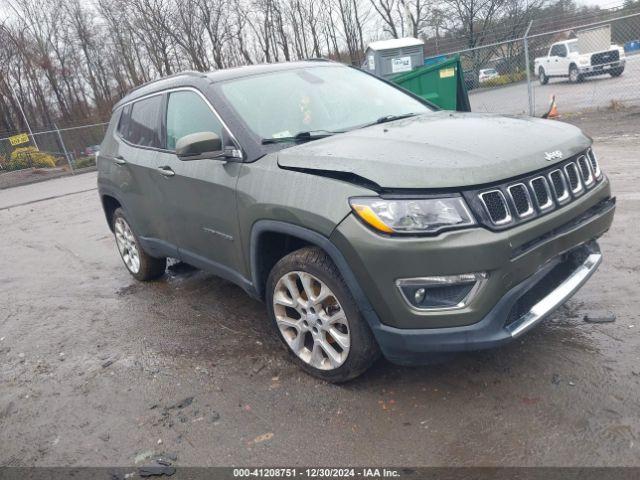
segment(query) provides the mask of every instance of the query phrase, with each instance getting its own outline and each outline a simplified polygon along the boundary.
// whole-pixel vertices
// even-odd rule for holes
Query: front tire
[[[380,354],[380,350],[368,325],[361,315],[349,290],[333,262],[319,247],[306,247],[289,254],[276,263],[269,275],[266,287],[267,306],[270,317],[279,337],[298,365],[309,374],[329,382],[340,383],[357,377],[370,367]]]
[[[540,67],[538,74],[539,81],[541,85],[545,85],[548,83],[549,79],[549,77],[547,76],[545,71],[544,68]]]
[[[572,83],[578,83],[583,81],[583,77],[579,72],[578,68],[574,65],[571,65],[569,71],[569,81]]]
[[[166,268],[166,258],[156,258],[149,255],[143,250],[137,237],[131,227],[122,208],[117,208],[113,215],[113,229],[117,247],[124,264],[131,275],[139,281],[147,281],[155,279],[163,275]]]
[[[613,69],[609,72],[612,78],[613,77],[617,77],[621,76],[624,70],[624,67],[619,67],[621,68],[617,68]]]

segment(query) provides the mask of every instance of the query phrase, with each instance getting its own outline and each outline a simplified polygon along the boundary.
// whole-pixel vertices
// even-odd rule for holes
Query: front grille
[[[494,224],[499,225],[510,222],[511,220],[511,216],[503,193],[499,190],[492,190],[494,191],[483,192],[480,196],[487,212]]]
[[[593,151],[589,150],[533,176],[501,185],[485,190],[466,192],[465,195],[474,210],[478,213],[484,224],[497,229],[502,229],[515,224],[554,210],[570,202],[595,186],[603,177]]]
[[[613,62],[619,61],[619,50],[610,50],[612,51],[602,52],[596,53],[591,56],[591,63],[593,66],[598,65],[607,64]]]

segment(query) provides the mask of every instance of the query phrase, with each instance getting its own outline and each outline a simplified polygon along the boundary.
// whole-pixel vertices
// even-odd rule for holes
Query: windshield
[[[369,75],[354,69],[336,65],[330,66],[307,67],[240,78],[222,83],[220,89],[226,99],[254,133],[263,139],[292,137],[302,132],[338,132],[373,123],[382,117],[431,112],[427,106],[399,90]]]
[[[490,75],[497,74],[497,71],[494,69],[486,69],[485,71],[484,69],[484,73]]]

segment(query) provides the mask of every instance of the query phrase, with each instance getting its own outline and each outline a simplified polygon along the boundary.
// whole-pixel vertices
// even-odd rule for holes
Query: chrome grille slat
[[[559,204],[563,204],[570,200],[570,195],[567,181],[563,172],[559,169],[553,171],[548,174],[550,183],[553,189],[554,195],[556,200]]]
[[[591,164],[593,173],[595,177],[596,180],[600,179],[602,175],[602,173],[597,158],[594,153],[593,149],[590,148],[587,153],[587,155]]]
[[[567,176],[568,184],[572,194],[575,196],[581,195],[584,190],[584,187],[582,182],[580,176],[577,165],[573,161],[564,166],[564,170]]]
[[[590,188],[594,183],[594,177],[591,168],[590,163],[585,155],[578,156],[577,162],[578,168],[580,172],[582,179],[583,183],[586,188]]]
[[[553,207],[554,203],[551,191],[548,182],[545,177],[541,176],[533,178],[529,183],[534,196],[537,206],[541,211],[545,211]]]
[[[505,197],[502,191],[498,189],[494,189],[481,193],[480,198],[487,213],[494,224],[499,225],[510,223],[512,219],[510,212],[510,210]]]
[[[525,218],[534,214],[535,213],[532,200],[526,185],[522,183],[517,183],[506,187],[517,214],[521,218]]]

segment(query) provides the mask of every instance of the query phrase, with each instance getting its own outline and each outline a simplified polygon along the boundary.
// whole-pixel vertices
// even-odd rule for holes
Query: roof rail
[[[206,73],[190,70],[186,70],[180,72],[156,79],[149,81],[137,86],[130,90],[127,94],[128,95],[142,88],[161,81],[177,77],[184,76],[191,76],[201,78],[206,78]]]
[[[334,62],[333,60],[321,57],[311,57],[313,58],[309,58],[305,59],[305,61],[316,62]]]

